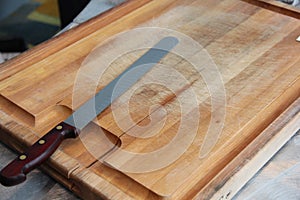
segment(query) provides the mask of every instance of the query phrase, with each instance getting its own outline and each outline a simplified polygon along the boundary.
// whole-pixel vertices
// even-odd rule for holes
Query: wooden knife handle
[[[0,183],[5,186],[13,186],[21,183],[26,180],[26,174],[36,168],[50,157],[55,151],[59,146],[64,139],[71,138],[76,138],[80,132],[77,129],[63,122],[62,122],[44,136],[29,148],[28,150],[6,166],[0,173]]]

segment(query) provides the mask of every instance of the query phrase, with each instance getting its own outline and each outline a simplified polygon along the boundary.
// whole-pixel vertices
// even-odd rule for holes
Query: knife
[[[75,138],[79,135],[81,130],[95,118],[115,100],[125,92],[145,74],[172,50],[179,42],[177,38],[170,36],[162,39],[116,78],[100,91],[92,98],[85,103],[63,122],[62,122],[57,125],[49,132],[30,147],[23,153],[1,170],[0,175],[0,183],[5,186],[13,186],[21,183],[26,180],[26,175],[47,160],[56,150],[64,139],[71,138]],[[134,74],[122,84],[117,84],[120,79],[127,73],[134,68]]]

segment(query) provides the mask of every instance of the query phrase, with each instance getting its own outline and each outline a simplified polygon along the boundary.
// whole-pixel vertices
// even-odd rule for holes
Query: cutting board
[[[141,0],[131,0],[90,21],[39,46],[2,65],[0,78],[1,140],[20,152],[64,119],[116,77],[149,49],[164,37],[173,36],[179,40],[179,44],[147,74],[84,129],[79,139],[66,141],[42,168],[77,194],[86,199],[96,199],[100,197],[110,199],[174,199],[209,198],[224,185],[230,174],[225,170],[233,161],[236,168],[247,158],[240,153],[254,147],[261,148],[264,144],[257,140],[274,120],[280,116],[300,95],[300,43],[295,40],[300,34],[300,23],[297,18],[278,13],[243,1],[225,0],[200,1],[194,0]],[[290,12],[299,18],[299,14],[294,10]],[[268,134],[267,138],[271,139],[274,135]],[[223,181],[217,177],[224,177]]]

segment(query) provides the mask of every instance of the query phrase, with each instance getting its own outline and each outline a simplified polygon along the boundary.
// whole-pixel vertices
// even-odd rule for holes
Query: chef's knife
[[[26,175],[45,161],[54,153],[64,139],[71,138],[76,138],[84,127],[95,118],[116,99],[126,91],[163,58],[179,43],[178,39],[174,37],[165,37],[117,77],[101,90],[91,99],[84,104],[67,119],[56,126],[49,132],[34,144],[26,151],[5,167],[0,173],[0,183],[6,186],[13,186],[23,182],[26,180]],[[117,85],[118,81],[127,73],[134,68],[134,75],[131,75],[129,79]]]

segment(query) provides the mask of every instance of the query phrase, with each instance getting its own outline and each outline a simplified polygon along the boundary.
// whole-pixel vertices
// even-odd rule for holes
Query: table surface
[[[235,200],[256,199],[283,199],[296,200],[300,199],[300,154],[298,153],[300,150],[300,131],[298,131],[292,139],[266,164],[243,188],[234,198]],[[50,177],[39,170],[35,170],[28,175],[28,181],[18,186],[7,188],[0,185],[0,199],[7,200],[15,199],[16,200],[26,199],[30,200],[41,199],[75,199],[79,199]],[[98,14],[113,7],[113,4],[108,3],[108,0],[92,0],[79,16],[75,18],[73,22],[62,31],[72,28]],[[16,154],[0,143],[0,168],[3,168],[7,163],[15,158]]]

